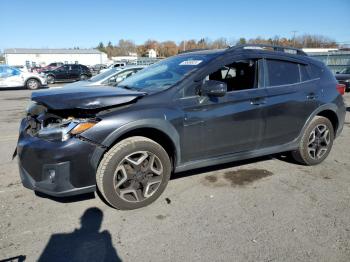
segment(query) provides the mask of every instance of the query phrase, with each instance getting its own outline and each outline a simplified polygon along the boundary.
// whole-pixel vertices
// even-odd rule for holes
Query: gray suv
[[[172,174],[176,172],[287,151],[301,164],[312,165],[321,163],[329,154],[334,140],[342,131],[346,110],[343,100],[344,86],[338,84],[334,76],[325,65],[309,57],[301,50],[277,46],[243,45],[220,50],[208,50],[184,53],[161,61],[146,68],[121,82],[118,87],[80,87],[65,89],[44,90],[32,93],[32,105],[28,107],[27,115],[21,122],[17,151],[22,182],[25,187],[54,196],[69,196],[98,190],[103,198],[112,206],[119,209],[133,209],[145,206],[156,200],[164,190]]]

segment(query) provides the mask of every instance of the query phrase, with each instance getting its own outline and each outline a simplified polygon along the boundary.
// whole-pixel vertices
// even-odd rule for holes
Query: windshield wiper
[[[135,88],[130,87],[132,86],[124,85],[119,85],[121,86],[115,85],[118,87],[119,87],[129,90],[135,90]]]

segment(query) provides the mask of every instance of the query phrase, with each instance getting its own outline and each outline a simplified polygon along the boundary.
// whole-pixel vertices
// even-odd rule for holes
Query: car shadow
[[[284,152],[286,153],[281,153],[248,159],[231,162],[228,163],[199,168],[187,171],[175,173],[172,174],[170,180],[174,180],[186,177],[198,175],[209,172],[218,171],[229,168],[232,168],[255,163],[266,161],[274,159],[293,164],[300,165],[299,163],[294,160],[288,152]],[[35,194],[39,197],[49,199],[61,203],[71,203],[76,202],[83,201],[96,198],[96,195],[108,206],[113,208],[104,198],[96,186],[96,193],[93,192],[80,195],[63,197],[54,197],[41,192],[35,191]]]
[[[58,197],[51,196],[41,192],[35,191],[35,195],[39,197],[48,199],[52,200],[56,202],[63,203],[70,203],[88,200],[90,199],[94,199],[95,197],[95,196],[94,192],[88,193],[83,194],[74,196]]]
[[[182,172],[172,174],[171,179],[172,180],[190,176],[197,175],[204,173],[216,171],[224,169],[237,167],[240,166],[254,163],[261,162],[269,160],[274,159],[277,157],[273,155],[267,155],[269,156],[265,156],[248,159],[236,161],[228,163],[211,166],[200,168]]]
[[[24,255],[18,255],[20,256],[12,257],[5,259],[0,260],[0,262],[22,262],[26,260],[26,256]]]
[[[110,232],[106,230],[100,232],[100,228],[103,220],[103,212],[98,208],[94,207],[86,210],[80,219],[81,227],[72,231],[74,232],[53,234],[50,238],[46,246],[38,259],[39,262],[48,261],[52,262],[57,261],[122,261],[118,255],[116,250],[113,245]]]
[[[48,86],[42,86],[39,88],[34,90],[30,90],[24,87],[12,87],[0,88],[0,92],[3,91],[20,91],[18,90],[25,91],[35,91],[43,89],[47,89],[50,87]]]
[[[347,107],[346,110],[348,112],[350,112],[350,107]]]

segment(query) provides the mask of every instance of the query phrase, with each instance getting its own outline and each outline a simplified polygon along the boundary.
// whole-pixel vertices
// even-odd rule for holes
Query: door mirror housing
[[[115,77],[111,77],[108,81],[108,84],[112,85],[117,83],[117,79]]]
[[[227,84],[223,82],[214,80],[206,80],[202,85],[201,90],[201,94],[213,97],[220,97],[224,96],[227,92]]]

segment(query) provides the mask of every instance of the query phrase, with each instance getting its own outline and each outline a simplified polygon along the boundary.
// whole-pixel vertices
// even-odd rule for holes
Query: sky
[[[249,38],[262,37],[292,37],[295,30],[297,36],[307,33],[314,34],[320,34],[333,38],[338,42],[350,44],[350,0],[239,0],[175,0],[171,1],[163,0],[125,0],[121,1],[103,0],[57,0],[53,1],[43,0],[0,0],[0,49],[9,48],[71,48],[75,47],[88,48],[97,46],[100,41],[116,43],[121,39],[132,39],[136,44],[140,44],[149,39],[154,39],[159,41],[172,40],[179,42],[184,39],[198,39],[206,37],[213,39],[224,37],[230,40],[237,40],[241,37]]]

